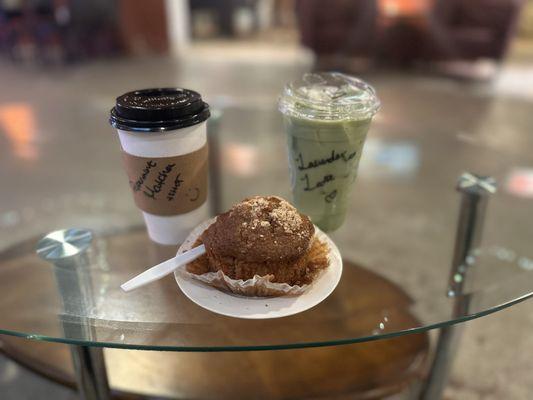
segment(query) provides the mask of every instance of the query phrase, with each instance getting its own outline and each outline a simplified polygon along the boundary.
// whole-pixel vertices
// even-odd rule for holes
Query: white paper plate
[[[264,319],[284,317],[302,312],[316,306],[331,294],[339,282],[342,272],[342,260],[339,250],[330,238],[315,226],[316,236],[322,241],[326,243],[329,249],[329,266],[319,274],[310,286],[304,293],[294,296],[285,296],[264,298],[260,297],[244,297],[225,292],[191,278],[184,277],[179,272],[175,272],[175,279],[182,292],[192,301],[198,305],[212,312],[231,317],[250,319]],[[189,238],[185,243],[190,242]]]

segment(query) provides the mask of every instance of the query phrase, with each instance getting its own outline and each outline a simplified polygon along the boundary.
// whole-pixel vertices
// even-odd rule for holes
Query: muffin
[[[315,228],[308,217],[300,213],[284,199],[274,196],[255,196],[244,200],[232,207],[229,211],[218,216],[214,222],[206,229],[196,241],[195,245],[205,244],[207,254],[188,264],[186,268],[188,272],[197,275],[212,273],[223,274],[230,279],[248,282],[259,277],[265,277],[269,282],[301,287],[311,283],[320,270],[328,267],[327,246],[315,237]],[[263,290],[260,295],[266,295]]]

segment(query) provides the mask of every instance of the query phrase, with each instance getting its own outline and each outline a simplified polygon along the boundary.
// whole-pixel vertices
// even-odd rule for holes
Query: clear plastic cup
[[[325,231],[332,231],[340,227],[344,222],[349,205],[349,196],[357,175],[359,161],[370,125],[373,117],[380,107],[380,103],[373,88],[362,80],[340,73],[307,73],[300,79],[287,84],[279,100],[279,108],[284,116],[284,123],[287,140],[292,195],[295,206],[303,213],[308,214],[315,224]]]

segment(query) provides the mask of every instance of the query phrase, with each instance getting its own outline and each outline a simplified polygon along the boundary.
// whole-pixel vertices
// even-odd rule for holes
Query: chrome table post
[[[60,298],[62,302],[64,314],[62,322],[65,337],[80,338],[85,337],[89,339],[94,336],[88,324],[84,324],[83,320],[94,305],[91,275],[92,244],[93,236],[91,231],[83,229],[66,229],[52,232],[39,241],[36,251],[39,256],[54,265],[54,274]],[[71,353],[80,395],[83,400],[110,400],[110,394],[102,348],[77,345],[70,345]],[[77,319],[73,324],[69,319],[73,316]]]
[[[222,108],[217,108],[213,107],[211,111],[211,117],[208,121],[208,126],[207,137],[209,149],[209,167],[209,186],[210,212],[212,216],[222,213],[222,166],[220,142],[219,136],[221,119],[223,112]]]
[[[449,283],[446,295],[454,300],[453,317],[457,318],[468,314],[469,308],[469,298],[465,291],[470,283],[478,249],[480,244],[487,203],[489,195],[496,192],[495,181],[489,177],[483,177],[468,173],[463,173],[458,180],[457,189],[461,194],[461,203],[456,235],[455,245]],[[451,325],[441,329],[429,375],[421,395],[421,400],[436,400],[441,398],[448,379],[462,329],[462,325]]]

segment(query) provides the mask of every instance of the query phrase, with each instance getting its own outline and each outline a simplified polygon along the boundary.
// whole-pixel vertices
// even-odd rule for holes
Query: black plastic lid
[[[129,92],[117,98],[115,107],[111,110],[110,121],[111,125],[118,129],[131,131],[148,132],[164,131],[188,127],[198,124],[208,119],[210,115],[209,105],[203,101],[200,94],[191,90],[179,88],[155,88]]]

